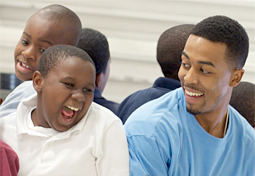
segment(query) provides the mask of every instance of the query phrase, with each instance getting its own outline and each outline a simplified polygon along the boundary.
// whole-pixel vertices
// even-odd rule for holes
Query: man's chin
[[[198,110],[193,108],[187,108],[189,107],[186,108],[189,113],[195,115],[202,113]]]

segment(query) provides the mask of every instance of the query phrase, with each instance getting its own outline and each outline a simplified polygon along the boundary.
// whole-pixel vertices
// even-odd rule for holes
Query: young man
[[[132,94],[123,100],[118,108],[117,115],[122,121],[124,123],[130,115],[133,112],[139,107],[147,102],[157,98],[161,96],[170,91],[180,87],[180,82],[178,76],[178,71],[181,64],[181,55],[186,42],[190,32],[194,25],[190,24],[182,24],[184,25],[179,25],[168,29],[162,33],[158,41],[157,48],[157,60],[159,64],[164,75],[164,77],[160,77],[156,79],[152,87],[142,90],[136,92]]]
[[[109,45],[107,39],[103,34],[96,30],[89,28],[83,28],[80,37],[77,47],[81,48],[89,54],[95,64],[96,70],[96,81],[95,83],[96,87],[94,93],[94,97],[93,101],[109,109],[116,114],[119,104],[115,102],[105,99],[102,95],[103,92],[108,80],[110,72],[110,66],[111,60],[110,56]]]
[[[33,84],[37,93],[29,97],[21,102],[16,112],[4,117],[0,119],[0,124],[1,138],[15,150],[19,157],[20,161],[20,167],[19,176],[36,175],[78,175],[101,176],[105,175],[114,176],[129,176],[129,161],[127,143],[124,129],[119,118],[109,110],[97,104],[92,102],[95,88],[95,70],[94,63],[86,52],[76,47],[68,45],[56,45],[47,49],[42,55],[39,64],[39,68],[33,75]]]
[[[229,104],[233,87],[238,85],[242,77],[244,72],[243,68],[248,54],[249,42],[247,34],[243,27],[236,21],[224,16],[215,16],[204,19],[193,28],[182,53],[182,63],[178,74],[182,87],[172,91],[155,100],[151,101],[137,109],[129,118],[125,125],[128,140],[130,155],[130,176],[155,175],[165,176],[180,175],[200,176],[211,175],[247,175],[251,176],[255,175],[255,131],[247,121],[233,108]]]
[[[25,27],[20,40],[17,45],[15,49],[14,55],[15,65],[15,72],[17,77],[21,80],[26,81],[20,85],[11,93],[7,97],[0,107],[0,118],[15,111],[20,101],[35,93],[35,91],[32,85],[32,81],[27,81],[32,79],[33,73],[37,70],[39,61],[41,55],[48,47],[59,44],[66,44],[76,46],[78,42],[81,29],[81,22],[78,16],[74,12],[67,8],[63,6],[59,5],[50,5],[41,9],[31,16],[28,20]]]

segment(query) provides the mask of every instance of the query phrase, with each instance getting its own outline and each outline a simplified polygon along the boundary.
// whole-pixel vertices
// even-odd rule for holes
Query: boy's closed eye
[[[63,82],[63,85],[64,83],[67,87],[71,88],[75,86],[73,83]]]
[[[93,90],[88,88],[84,88],[83,91],[86,92],[93,92]]]

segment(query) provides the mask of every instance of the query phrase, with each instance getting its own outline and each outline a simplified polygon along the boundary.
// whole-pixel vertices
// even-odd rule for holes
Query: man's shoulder
[[[136,131],[136,127],[147,129],[148,131],[152,131],[157,128],[164,129],[164,128],[168,128],[168,125],[175,124],[171,122],[174,121],[179,124],[180,120],[179,109],[182,104],[181,100],[178,96],[178,91],[176,92],[172,92],[168,93],[157,99],[151,101],[145,104],[140,107],[130,115],[130,116],[125,124],[125,128],[127,129],[132,128],[131,131]]]
[[[255,146],[255,131],[254,129],[246,119],[236,110],[233,107],[229,106],[230,110],[230,114],[232,119],[231,119],[233,123],[232,129],[233,127],[233,132],[235,132],[235,134],[239,134],[236,136],[243,136],[242,139],[244,141],[253,143],[254,148]]]

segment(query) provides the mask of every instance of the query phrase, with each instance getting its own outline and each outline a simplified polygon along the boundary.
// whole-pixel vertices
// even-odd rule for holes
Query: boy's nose
[[[85,96],[82,90],[75,90],[72,94],[72,98],[78,101],[79,102],[84,102],[85,100]]]
[[[36,52],[34,47],[32,46],[28,46],[23,52],[22,50],[22,55],[27,59],[31,59],[33,61],[37,60],[36,59]]]

